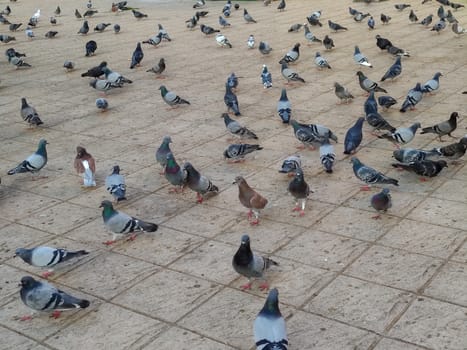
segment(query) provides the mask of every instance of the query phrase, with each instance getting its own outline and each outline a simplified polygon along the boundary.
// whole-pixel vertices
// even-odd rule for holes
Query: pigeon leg
[[[364,185],[366,186],[363,186],[359,189],[362,191],[370,191],[371,189],[369,185]]]
[[[102,243],[105,244],[103,245],[109,246],[117,242],[115,241],[117,240],[109,240]]]
[[[294,172],[290,172],[286,175],[289,177],[294,177],[295,175],[295,173]]]
[[[265,281],[259,285],[259,289],[262,291],[268,290],[269,289],[269,285],[267,281]]]
[[[313,151],[317,149],[316,148],[314,145],[309,145],[309,147],[308,148]]]
[[[55,311],[54,310],[50,316],[51,318],[58,319],[60,317],[61,313],[60,311],[56,310]]]
[[[54,274],[55,273],[51,270],[47,270],[49,271],[45,271],[41,274],[43,278],[47,278],[46,279]]]
[[[22,321],[28,321],[33,319],[33,316],[31,315],[27,315],[20,317],[19,320]]]
[[[372,219],[376,220],[381,219],[381,215],[379,213],[378,215],[372,216]]]
[[[306,199],[301,199],[301,206],[300,210],[301,209],[299,213],[299,216],[303,216],[305,215],[305,211]]]
[[[427,182],[428,180],[426,178],[422,177],[420,179],[421,182]]]
[[[241,286],[240,288],[244,290],[251,290],[251,286],[252,284],[250,280],[249,282]]]
[[[197,193],[197,201],[200,205],[203,201],[203,196],[199,193]]]
[[[259,212],[254,210],[251,210],[252,214],[254,214],[254,220],[249,223],[252,225],[258,225],[259,223]]]
[[[128,241],[134,241],[136,239],[137,235],[137,233],[133,233],[130,237],[125,240]]]
[[[303,150],[307,147],[306,146],[302,144],[302,145],[295,147],[298,149]]]

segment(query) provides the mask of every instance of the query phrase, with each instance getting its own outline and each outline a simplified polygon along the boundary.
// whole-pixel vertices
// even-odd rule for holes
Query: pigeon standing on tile
[[[256,144],[230,144],[226,150],[224,150],[223,155],[225,159],[229,159],[229,162],[239,162],[243,161],[245,156],[248,154],[258,150],[262,150],[263,149],[260,145]]]
[[[371,205],[378,213],[382,211],[385,212],[390,208],[392,207],[392,202],[391,198],[390,191],[388,188],[384,188],[382,191],[372,196],[371,201],[370,200]],[[374,219],[379,219],[381,218],[380,213],[372,217]]]
[[[421,84],[417,82],[416,86],[408,91],[406,98],[403,103],[400,109],[400,112],[405,113],[409,108],[411,109],[415,109],[415,107],[421,100],[423,96],[422,91]]]
[[[167,155],[172,152],[170,148],[170,143],[172,143],[171,137],[169,136],[164,136],[161,144],[157,150],[155,154],[156,161],[162,166],[163,171],[164,171],[167,161]]]
[[[269,293],[265,303],[262,309],[259,313],[254,322],[254,336],[256,348],[258,350],[265,350],[269,349],[286,350],[288,349],[288,340],[285,321],[279,309],[278,300],[278,290],[274,287]]]
[[[446,28],[446,22],[444,18],[442,18],[432,27],[431,31],[435,31],[439,34],[440,32]]]
[[[345,101],[343,102],[347,103],[353,99],[354,97],[345,87],[336,82],[334,83],[335,91],[334,89],[335,94],[339,99],[341,101]]]
[[[319,39],[312,33],[307,24],[304,24],[304,34],[306,41],[307,39],[308,45],[310,45],[308,44],[315,42],[319,43],[323,42]]]
[[[293,211],[298,211],[300,216],[304,216],[305,210],[306,202],[311,191],[309,187],[304,178],[303,170],[299,168],[300,169],[296,170],[294,178],[291,181],[288,186],[288,190],[292,195],[295,199],[296,202]]]
[[[292,49],[288,51],[285,55],[279,62],[279,64],[286,63],[293,63],[297,61],[300,56],[300,43],[296,43]]]
[[[328,24],[329,28],[335,32],[339,31],[340,30],[347,30],[347,28],[340,25],[340,24],[333,22],[329,20],[328,19]]]
[[[76,149],[77,153],[74,162],[74,167],[77,172],[77,173],[81,175],[85,173],[85,168],[83,164],[83,160],[87,162],[92,173],[95,174],[96,170],[95,160],[91,154],[87,152],[85,148],[78,145]]]
[[[244,20],[248,23],[258,23],[254,19],[248,12],[246,8],[244,8],[244,16],[243,14]]]
[[[367,114],[366,113],[365,120],[366,120],[368,124],[374,128],[374,130],[387,130],[392,133],[393,133],[397,130],[393,126],[376,111],[377,112],[371,112]]]
[[[226,90],[224,96],[224,100],[225,104],[227,107],[227,112],[232,111],[236,116],[240,116],[241,114],[239,108],[237,96],[232,92],[232,88],[230,87],[228,83],[226,83],[225,88],[226,86]]]
[[[93,40],[89,40],[85,45],[85,52],[86,50],[85,56],[87,57],[92,56],[94,55],[96,50],[97,50],[97,43]]]
[[[222,26],[224,28],[231,26],[231,25],[224,17],[220,16],[219,15],[218,21],[220,26]]]
[[[344,154],[350,154],[355,153],[361,142],[363,137],[362,130],[362,126],[365,119],[363,117],[359,117],[361,118],[358,118],[354,125],[347,131],[344,142]]]
[[[85,35],[88,34],[89,30],[89,27],[88,22],[89,21],[85,20],[82,25],[77,34],[81,34]]]
[[[197,202],[201,204],[204,199],[203,195],[210,193],[217,193],[220,189],[212,183],[211,180],[201,174],[193,167],[191,163],[187,162],[183,166],[183,168],[186,172],[186,183],[188,187],[192,190],[196,192],[197,196]]]
[[[433,19],[433,16],[434,15],[430,14],[421,21],[420,24],[426,27],[427,27],[431,24]]]
[[[382,50],[387,50],[387,48],[393,46],[390,40],[387,39],[380,36],[381,35],[377,35],[375,36],[376,40],[376,45]]]
[[[360,180],[368,184],[360,189],[363,190],[369,190],[369,185],[378,184],[392,184],[399,187],[398,180],[388,177],[380,172],[370,167],[365,165],[356,157],[352,157],[351,161],[353,165],[353,171],[356,177]]]
[[[388,95],[378,96],[378,104],[382,107],[386,109],[387,109],[396,104],[397,104],[397,100],[392,97]]]
[[[267,67],[264,63],[263,66],[263,68],[261,74],[261,78],[263,86],[265,89],[273,87],[272,86],[272,76]]]
[[[77,298],[58,289],[46,282],[37,281],[32,276],[26,276],[21,278],[21,286],[20,295],[21,299],[25,305],[34,310],[41,311],[53,311],[50,317],[58,318],[61,311],[87,308],[91,303],[87,300]],[[32,319],[32,316],[26,316],[21,319],[24,320]]]
[[[137,46],[132,55],[131,63],[130,68],[131,69],[135,68],[136,66],[140,65],[141,62],[144,56],[144,54],[142,50],[141,43],[139,43],[138,41]]]
[[[31,106],[27,103],[26,98],[21,98],[21,107],[20,112],[23,119],[25,121],[30,125],[38,126],[44,123],[42,121],[39,116],[39,115],[34,107]]]
[[[110,245],[116,242],[117,238],[129,235],[131,236],[127,240],[134,240],[137,234],[135,231],[154,232],[158,230],[158,225],[154,223],[146,222],[130,216],[125,213],[115,210],[111,202],[107,200],[101,202],[100,208],[103,208],[102,215],[105,227],[113,234],[112,240],[104,242],[105,245]]]
[[[283,88],[281,92],[281,95],[277,105],[277,111],[279,116],[284,124],[288,124],[290,120],[292,111],[290,101],[288,100],[287,93],[285,88]]]
[[[312,149],[315,149],[315,144],[320,143],[323,138],[315,133],[308,125],[301,124],[294,120],[290,120],[290,124],[292,125],[295,138],[303,144],[303,146],[296,147],[302,149],[308,146]]]
[[[361,53],[359,48],[360,47],[356,46],[354,48],[354,53],[353,58],[356,63],[363,66],[372,68],[372,64],[369,62],[367,57]]]
[[[135,18],[139,20],[143,18],[149,17],[148,16],[148,15],[134,9],[132,9],[132,12]]]
[[[422,85],[421,89],[422,93],[430,93],[430,94],[434,91],[438,90],[439,86],[439,78],[443,75],[439,72],[437,72],[433,77],[433,78],[429,80]]]
[[[104,31],[107,27],[111,25],[111,23],[99,23],[99,25],[98,23],[94,29],[94,31],[100,32],[100,33]]]
[[[44,139],[40,139],[37,150],[23,161],[19,165],[12,169],[8,171],[7,175],[12,175],[20,173],[24,173],[28,172],[35,173],[40,171],[47,163],[48,158],[47,157],[46,145],[49,143]]]
[[[69,251],[65,249],[48,247],[46,246],[38,246],[30,249],[24,248],[20,248],[16,249],[15,253],[15,257],[19,257],[26,263],[33,266],[40,267],[44,267],[51,268],[59,264],[81,256],[89,254],[90,253],[84,250],[74,251]],[[42,277],[47,278],[53,274],[53,269],[51,269],[42,273]]]
[[[172,153],[168,153],[166,157],[166,163],[164,171],[164,174],[169,183],[175,187],[168,191],[177,193],[182,192],[186,184],[186,173],[184,169],[182,169],[176,161]]]
[[[287,81],[286,85],[287,84],[290,84],[291,81],[298,81],[304,83],[305,83],[305,80],[299,76],[299,74],[292,69],[288,67],[288,66],[284,61],[281,66],[281,73],[283,76]]]
[[[387,93],[388,92],[384,89],[378,86],[378,84],[365,76],[362,71],[358,71],[357,74],[359,80],[359,84],[361,88],[369,93],[370,91],[381,92]]]
[[[290,177],[290,175],[294,176],[295,172],[300,169],[301,169],[302,163],[299,155],[294,155],[286,158],[283,162],[279,171],[281,173],[287,173]]]
[[[315,54],[315,58],[314,62],[316,66],[320,69],[324,68],[331,69],[331,67],[328,62],[327,59],[322,56],[321,56],[320,52],[316,52]]]
[[[156,74],[156,78],[160,78],[161,79],[163,78],[162,73],[165,71],[166,67],[165,60],[164,58],[160,58],[159,62],[154,65],[151,69],[150,69],[145,72],[151,72],[155,74]]]
[[[326,34],[323,40],[323,44],[326,50],[330,50],[335,47],[333,39],[331,38],[327,35]]]
[[[242,205],[249,209],[248,215],[248,219],[251,220],[254,215],[254,219],[249,223],[252,225],[257,225],[259,222],[259,215],[261,210],[265,207],[268,202],[268,200],[262,196],[249,186],[245,179],[241,176],[236,176],[234,183],[238,185],[239,191],[239,199]]]
[[[268,55],[272,50],[272,49],[268,43],[264,41],[262,41],[259,43],[258,50],[264,55]]]
[[[225,125],[227,129],[232,135],[237,136],[238,136],[243,139],[243,138],[250,139],[258,139],[257,135],[236,121],[231,118],[230,117],[227,113],[223,113],[220,118],[223,118]]]
[[[241,243],[232,260],[232,266],[236,272],[248,278],[248,283],[240,287],[245,290],[251,289],[252,281],[253,278],[258,278],[263,280],[263,283],[259,285],[260,290],[266,290],[270,287],[264,278],[264,274],[272,265],[278,265],[278,263],[267,257],[255,253],[251,250],[250,243],[250,237],[246,234],[241,237]]]
[[[161,85],[159,89],[161,91],[161,95],[164,101],[165,102],[170,106],[177,106],[182,104],[186,104],[190,105],[190,102],[180,97],[175,93],[171,91],[170,91],[163,85]]]
[[[378,106],[374,95],[374,91],[371,91],[367,99],[364,104],[364,109],[365,115],[367,115],[371,113],[375,113],[378,112]]]
[[[327,173],[332,173],[333,171],[333,166],[335,161],[335,157],[336,157],[333,145],[329,143],[329,138],[325,138],[325,139],[321,144],[320,149],[319,147],[320,157],[320,161],[324,168]]]
[[[392,142],[396,145],[400,144],[404,144],[408,143],[413,140],[414,137],[417,130],[417,129],[421,127],[420,123],[416,122],[409,127],[402,127],[398,128],[393,132],[387,133],[377,137],[382,138],[383,138],[388,140]]]
[[[291,26],[288,30],[288,32],[298,32],[301,28],[303,25],[299,23],[298,23],[291,25]]]
[[[107,66],[103,66],[102,69],[106,79],[114,85],[117,86],[122,86],[126,83],[130,84],[134,82],[133,81],[127,78],[126,78],[119,73],[115,71],[113,71]]]
[[[122,201],[127,199],[125,195],[126,195],[126,187],[125,180],[124,176],[120,174],[120,167],[117,165],[115,165],[112,170],[112,173],[107,176],[105,180],[105,186],[107,190],[114,198],[118,202]]]
[[[467,148],[467,135],[462,138],[461,138],[459,142],[455,143],[439,148],[435,149],[438,154],[443,157],[454,161],[454,162],[465,155]]]
[[[393,157],[397,160],[402,163],[409,163],[415,161],[420,161],[440,156],[440,152],[436,148],[428,151],[417,149],[407,148],[398,149],[393,151]]]
[[[123,86],[121,85],[115,85],[108,81],[104,79],[93,79],[89,84],[90,86],[99,91],[102,91],[105,95],[105,92],[110,90],[114,88],[120,88]]]
[[[394,63],[388,70],[381,79],[381,81],[385,81],[385,80],[389,79],[393,80],[394,79],[400,75],[402,71],[401,58],[399,55],[396,59],[396,60]]]
[[[435,177],[441,172],[443,168],[448,167],[446,161],[442,160],[435,161],[433,160],[424,160],[420,161],[415,161],[408,163],[393,163],[392,166],[396,168],[402,169],[414,172],[418,175],[425,177]],[[424,181],[423,177],[420,181]]]
[[[433,126],[429,127],[422,128],[421,134],[432,133],[438,134],[440,142],[442,142],[442,136],[447,135],[454,138],[451,134],[457,127],[457,119],[459,116],[457,112],[452,112],[449,119],[450,120],[444,121]]]

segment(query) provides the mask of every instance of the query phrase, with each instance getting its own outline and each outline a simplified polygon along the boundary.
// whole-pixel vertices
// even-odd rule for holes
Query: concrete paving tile
[[[85,319],[81,319],[69,327],[63,328],[47,340],[46,343],[58,349],[79,349],[84,348],[94,349],[98,348],[102,349],[123,348],[136,348],[144,345],[165,328],[165,324],[144,316],[129,311],[120,307],[106,303],[101,305],[98,309],[91,313]],[[125,332],[121,331],[124,326]],[[88,336],[91,332],[93,337]]]
[[[465,186],[464,187],[465,181],[451,180],[445,183],[435,191],[432,195],[433,197],[466,203],[467,194],[467,190]]]
[[[18,292],[20,288],[18,287],[21,277],[19,276],[27,275],[26,273],[16,268],[3,264],[0,267],[0,272],[2,276],[2,282],[0,286],[0,303],[8,301],[8,297],[12,296],[12,294],[16,297],[20,296]]]
[[[183,329],[178,327],[171,327],[170,329],[160,334],[154,341],[150,343],[143,349],[166,348],[170,348],[174,347],[181,350],[233,350],[234,348],[189,331]]]
[[[347,269],[346,273],[350,275],[374,282],[411,291],[417,291],[436,271],[441,264],[441,260],[380,246],[373,246],[368,250]]]
[[[45,347],[34,341],[26,337],[21,336],[17,333],[2,327],[0,327],[0,336],[2,337],[4,344],[2,345],[5,350],[31,350],[35,349],[40,350],[46,350],[50,348]]]
[[[417,346],[391,339],[387,338],[383,338],[376,346],[374,349],[379,350],[417,350],[426,349]]]
[[[465,340],[463,335],[465,334],[467,325],[467,310],[466,308],[427,298],[418,298],[409,308],[399,321],[396,323],[389,333],[390,336],[419,345],[435,349],[445,349],[460,350],[465,348]]]
[[[433,225],[411,220],[404,219],[390,230],[380,239],[378,243],[400,249],[406,250],[415,253],[425,254],[444,259],[450,256],[466,237],[466,233],[457,230],[445,227]]]
[[[457,252],[453,255],[452,260],[460,262],[467,263],[467,240],[464,244],[460,246]]]
[[[364,242],[328,233],[312,230],[314,231],[304,233],[294,239],[280,250],[276,254],[295,261],[334,271],[340,271],[367,248],[368,244]]]
[[[17,220],[24,217],[27,217],[40,210],[43,210],[48,207],[52,206],[58,202],[56,199],[46,197],[33,194],[28,192],[18,191],[12,188],[8,188],[0,193],[2,202],[0,206],[0,217],[9,220]]]
[[[315,297],[311,301],[305,308],[308,311],[334,319],[366,329],[372,330],[376,332],[383,332],[388,325],[405,309],[412,297],[410,293],[405,292],[343,276],[339,276],[327,286]]]
[[[460,305],[467,306],[467,297],[463,291],[465,290],[467,282],[467,267],[465,264],[455,263],[448,263],[441,269],[439,274],[430,282],[429,286],[425,289],[424,294],[439,299]],[[449,285],[449,289],[445,287]]]
[[[336,348],[349,350],[354,349],[368,349],[369,345],[378,337],[376,335],[364,330],[360,329],[315,315],[296,310],[293,315],[287,322],[287,328],[289,336],[289,342],[290,346],[299,349],[299,348],[316,349],[331,350]]]
[[[174,271],[159,271],[152,275],[146,278],[112,300],[118,304],[140,312],[163,320],[169,322],[175,322],[195,308],[206,301],[214,294],[220,290],[220,286],[211,282]],[[157,285],[157,289],[153,287]]]

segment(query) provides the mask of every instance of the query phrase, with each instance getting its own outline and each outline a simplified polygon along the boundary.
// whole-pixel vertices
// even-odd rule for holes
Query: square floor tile
[[[17,333],[7,329],[0,327],[0,336],[2,340],[3,344],[2,346],[4,350],[46,350],[49,349],[32,340],[24,336],[22,336]]]
[[[437,299],[442,300],[456,304],[462,305],[467,307],[467,296],[465,292],[467,285],[467,265],[456,263],[449,263],[444,266],[430,283],[428,287],[424,290],[424,295],[431,296]]]

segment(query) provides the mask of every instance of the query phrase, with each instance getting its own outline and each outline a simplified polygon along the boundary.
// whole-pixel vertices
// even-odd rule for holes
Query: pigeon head
[[[87,155],[88,155],[88,154],[85,148],[80,146],[77,146],[76,151],[77,149],[77,153],[76,158],[81,158]]]
[[[453,112],[450,116],[450,120],[456,120],[459,116],[457,112]]]
[[[37,153],[44,155],[45,154],[46,156],[46,145],[49,143],[44,139],[42,139],[39,141]]]
[[[241,176],[237,176],[234,181],[233,184],[238,184],[239,186],[244,183],[246,183],[245,179]]]
[[[116,164],[113,168],[112,174],[119,174],[120,172],[120,167],[117,165]]]
[[[441,72],[437,72],[437,74],[436,72],[433,78],[434,79],[436,80],[439,79],[440,76],[443,76]]]
[[[267,73],[268,71],[268,69],[266,65],[264,64],[263,63],[263,68],[262,73]]]
[[[185,170],[189,171],[193,169],[193,167],[191,163],[189,162],[185,162],[183,167],[184,167]]]
[[[113,205],[109,200],[106,200],[102,201],[100,206],[98,207],[100,208],[104,208],[104,210],[108,208],[112,208],[113,210]]]
[[[321,57],[320,52],[316,52],[315,57],[320,57],[320,55]]]
[[[166,95],[168,91],[166,87],[163,85],[162,84],[159,88],[160,92],[161,90],[161,95],[164,96]]]
[[[246,234],[242,236],[241,239],[241,245],[245,245],[249,246],[250,244],[250,237]]]
[[[389,196],[389,192],[390,192],[389,188],[384,188],[381,193],[387,196]]]
[[[357,71],[356,75],[360,78],[358,79],[365,79],[365,76],[362,71]]]
[[[170,144],[171,143],[172,143],[171,137],[169,136],[164,136],[162,143],[166,145]]]
[[[417,129],[421,127],[421,124],[418,122],[415,123],[409,128],[415,133]]]
[[[357,157],[353,157],[351,158],[351,162],[354,166],[358,166],[362,164],[358,158]]]
[[[444,160],[440,160],[436,162],[438,163],[437,164],[442,168],[448,167],[447,162]]]
[[[33,277],[29,276],[26,276],[21,278],[20,285],[25,289],[32,289],[35,285],[37,282]]]
[[[354,54],[359,54],[360,52],[359,48],[360,47],[356,46],[355,45]]]
[[[277,288],[272,288],[269,292],[268,296],[264,305],[262,309],[259,314],[267,317],[267,316],[276,318],[277,317],[281,317],[281,314],[279,309],[278,300],[278,293],[279,295]]]
[[[21,248],[17,248],[19,249],[16,249],[14,257],[19,257],[26,262],[28,262],[28,264],[31,260],[31,252],[33,252],[29,249]]]

